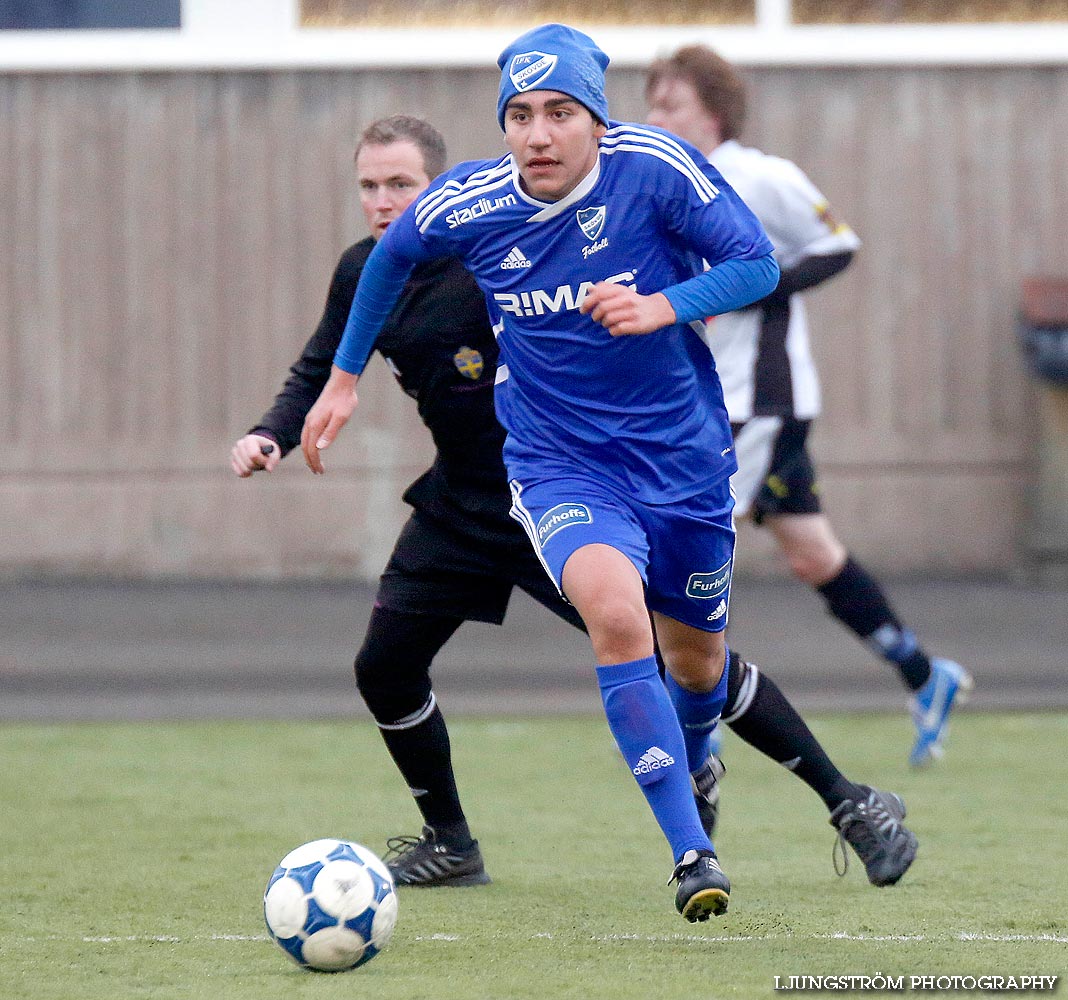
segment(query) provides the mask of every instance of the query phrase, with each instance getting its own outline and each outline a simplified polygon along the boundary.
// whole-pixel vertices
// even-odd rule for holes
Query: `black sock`
[[[766,756],[786,767],[812,788],[832,811],[844,800],[858,796],[860,790],[837,769],[804,721],[772,680],[732,651],[730,655],[727,705],[724,710],[723,719],[737,735]]]
[[[472,837],[459,800],[451,758],[451,745],[443,714],[434,702],[432,711],[426,718],[406,727],[403,720],[388,728],[380,728],[383,740],[412,792],[416,803],[427,825],[433,828],[439,841],[461,850],[471,846]]]
[[[824,597],[830,613],[861,638],[868,646],[897,667],[906,685],[913,691],[921,687],[930,677],[930,660],[918,644],[913,633],[904,627],[896,616],[878,582],[850,556],[836,577],[815,589]]]
[[[433,658],[464,621],[459,617],[418,614],[395,610],[377,605],[372,611],[364,641],[353,663],[358,689],[378,725],[385,744],[410,789],[427,825],[433,828],[441,841],[462,850],[471,844],[471,837],[459,800],[452,766],[450,741],[446,725],[433,694],[429,673]]]

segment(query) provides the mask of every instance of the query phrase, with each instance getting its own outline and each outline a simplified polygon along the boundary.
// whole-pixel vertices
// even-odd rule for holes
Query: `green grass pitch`
[[[921,843],[917,861],[899,887],[871,888],[855,858],[846,877],[836,878],[831,859],[833,836],[823,805],[809,789],[729,735],[719,852],[734,885],[729,914],[708,924],[688,925],[674,911],[667,849],[600,718],[456,718],[451,725],[461,789],[495,883],[484,888],[401,891],[398,927],[389,949],[361,970],[332,976],[301,971],[267,940],[261,913],[262,890],[275,864],[293,846],[325,835],[354,839],[382,852],[386,836],[419,831],[418,815],[373,728],[366,722],[251,722],[1,726],[0,997],[42,1000],[132,1000],[145,997],[244,1000],[371,997],[381,1000],[510,998],[640,1000],[773,996],[776,976],[1065,974],[1068,970],[1068,715],[975,713],[955,719],[947,757],[937,768],[913,774],[905,762],[911,727],[904,715],[818,715],[810,721],[832,755],[850,776],[901,792]]]

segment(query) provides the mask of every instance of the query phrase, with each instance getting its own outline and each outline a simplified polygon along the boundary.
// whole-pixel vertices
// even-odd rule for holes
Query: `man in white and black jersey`
[[[734,434],[738,469],[732,481],[736,497],[735,515],[748,515],[772,532],[796,576],[822,594],[830,612],[896,668],[912,693],[911,709],[917,732],[909,763],[921,767],[940,757],[950,712],[972,686],[970,674],[951,660],[928,656],[914,635],[898,618],[878,582],[850,555],[821,509],[815,469],[806,445],[810,424],[820,411],[819,383],[810,348],[803,293],[847,268],[861,242],[848,226],[835,220],[823,195],[795,163],[738,143],[746,112],[746,85],[733,66],[709,48],[694,44],[652,64],[646,82],[648,122],[676,133],[703,151],[759,218],[774,246],[781,273],[778,289],[751,307],[714,317],[709,322],[705,340],[714,356]]]

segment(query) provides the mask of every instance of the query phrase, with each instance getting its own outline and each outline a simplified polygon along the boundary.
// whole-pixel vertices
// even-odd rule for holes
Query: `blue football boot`
[[[941,758],[950,714],[955,705],[965,700],[974,685],[973,677],[962,667],[949,659],[931,658],[931,675],[926,683],[914,694],[910,702],[910,710],[917,732],[917,737],[910,755],[910,764],[915,767],[923,767]]]

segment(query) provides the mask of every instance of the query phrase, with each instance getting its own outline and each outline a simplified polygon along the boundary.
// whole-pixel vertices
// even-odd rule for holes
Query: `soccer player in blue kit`
[[[525,528],[547,571],[587,624],[609,727],[673,851],[677,910],[691,922],[725,912],[731,888],[697,813],[689,774],[703,766],[726,695],[725,641],[734,541],[730,476],[736,469],[729,425],[712,359],[696,331],[703,317],[737,309],[770,293],[779,278],[770,243],[752,213],[694,148],[656,128],[609,121],[603,88],[608,58],[588,36],[563,24],[532,29],[504,50],[497,111],[510,153],[499,160],[464,163],[443,175],[389,228],[368,258],[329,381],[305,422],[301,446],[310,469],[323,472],[321,454],[354,411],[359,373],[409,271],[419,262],[442,256],[460,256],[486,296],[501,348],[495,404],[507,434],[504,450],[516,518]],[[654,630],[668,675],[662,684],[654,654]]]

